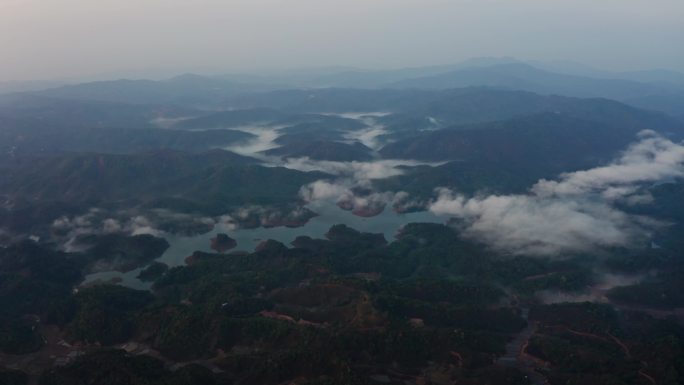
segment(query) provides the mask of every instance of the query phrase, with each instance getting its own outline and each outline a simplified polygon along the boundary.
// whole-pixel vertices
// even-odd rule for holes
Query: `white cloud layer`
[[[338,114],[342,117],[359,120],[368,127],[362,129],[349,132],[345,134],[345,138],[350,141],[357,141],[377,152],[384,144],[380,139],[384,135],[388,133],[388,132],[383,125],[378,124],[375,118],[385,116],[391,114],[384,112],[374,112],[370,113],[354,113]]]
[[[562,174],[559,181],[540,180],[532,189],[533,193],[543,197],[558,196],[583,195],[589,193],[599,193],[605,198],[612,200],[632,195],[638,187],[637,183],[655,182],[684,176],[684,146],[673,142],[651,131],[642,131],[639,135],[640,141],[630,146],[617,161],[603,167],[599,167],[588,170]]]
[[[234,152],[240,155],[254,157],[261,159],[266,158],[261,152],[280,147],[280,145],[275,142],[281,134],[278,130],[282,127],[259,126],[242,126],[231,128],[232,130],[239,131],[255,135],[255,137],[246,140],[246,141],[231,145],[225,148],[226,150]]]
[[[311,171],[321,171],[335,176],[351,178],[361,185],[365,185],[372,180],[383,179],[403,174],[402,166],[412,167],[420,165],[425,165],[429,163],[410,160],[381,160],[366,162],[355,161],[347,162],[313,160],[307,157],[301,158],[288,158],[282,166],[288,168],[306,172]]]
[[[338,180],[333,182],[321,180],[303,186],[300,190],[300,195],[305,202],[312,202],[321,200],[335,202],[339,206],[357,213],[368,212],[380,213],[388,204],[393,204],[396,202],[405,202],[408,198],[408,194],[404,192],[392,193],[394,192],[384,192],[366,191],[362,193],[355,191],[355,181],[351,180]]]
[[[453,216],[460,220],[463,235],[490,245],[494,249],[505,253],[539,255],[552,255],[593,251],[605,247],[626,247],[644,241],[658,222],[642,217],[627,214],[612,205],[616,201],[635,204],[649,201],[640,191],[645,184],[684,176],[684,147],[650,131],[640,133],[640,141],[629,147],[618,160],[606,166],[561,175],[558,181],[541,180],[532,187],[529,194],[480,196],[469,198],[446,189],[438,189],[438,198],[428,207],[435,214]]]

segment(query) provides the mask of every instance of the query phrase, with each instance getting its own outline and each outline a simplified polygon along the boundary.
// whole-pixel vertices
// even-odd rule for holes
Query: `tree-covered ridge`
[[[436,224],[412,224],[405,226],[398,239],[388,244],[382,235],[362,233],[340,224],[331,228],[326,239],[298,238],[291,248],[274,241],[266,241],[253,253],[216,254],[195,252],[186,265],[160,272],[151,292],[106,285],[70,290],[80,279],[81,255],[49,253],[53,267],[43,270],[41,260],[48,250],[31,242],[5,250],[0,262],[4,274],[15,274],[16,282],[29,267],[32,276],[60,288],[48,299],[41,297],[42,288],[25,287],[23,308],[14,303],[18,288],[4,285],[1,305],[17,308],[16,316],[41,310],[47,300],[51,305],[39,323],[60,325],[64,339],[87,355],[43,374],[41,384],[81,383],[92,384],[102,366],[112,369],[111,383],[154,384],[183,379],[221,383],[274,384],[296,380],[300,383],[372,383],[379,378],[398,382],[409,378],[437,382],[441,377],[470,384],[527,384],[527,373],[499,361],[507,355],[514,337],[534,326],[534,332],[525,350],[551,384],[561,381],[604,381],[627,384],[644,373],[669,383],[682,373],[675,354],[683,342],[682,328],[671,322],[665,330],[650,316],[616,312],[608,305],[541,305],[533,294],[553,289],[565,293],[580,293],[594,282],[590,268],[598,262],[590,257],[565,260],[496,256],[480,245],[460,239],[453,228]],[[605,364],[581,375],[574,369],[582,362],[563,358],[569,354],[580,354],[587,363],[598,353]],[[20,329],[6,329],[5,334],[27,341],[40,338],[41,326],[25,338]],[[200,364],[209,370],[194,366],[176,370],[176,362]],[[98,346],[125,348],[129,351],[99,351]],[[71,280],[62,280],[70,274],[51,275],[58,270],[71,272]],[[648,342],[654,336],[671,342]],[[661,374],[645,368],[664,368]],[[631,352],[624,355],[623,343]],[[532,306],[527,321],[527,306]]]
[[[538,254],[531,248],[494,248],[502,232],[474,233],[461,211],[473,210],[489,195],[498,206],[510,193],[523,203],[538,196],[529,188],[544,178],[549,184],[566,181],[573,172],[608,164],[637,137],[677,151],[684,127],[679,118],[605,99],[586,99],[493,88],[431,89],[351,89],[317,88],[241,94],[239,84],[223,79],[184,76],[167,81],[117,81],[65,87],[41,93],[0,97],[0,342],[0,384],[317,384],[676,384],[683,379],[681,309],[684,304],[683,186],[675,163],[664,173],[673,179],[636,178],[633,186],[620,183],[570,203],[580,215],[593,214],[591,202],[606,200],[605,216],[628,218],[644,226],[631,247],[605,246],[599,234],[588,238],[579,217],[555,204],[557,221],[545,221],[548,211],[531,204],[522,209],[538,215],[529,228],[557,235],[567,227],[572,242],[601,244]],[[260,242],[259,227],[298,227],[317,215],[312,210],[325,199],[357,214],[356,200],[403,213],[429,209],[439,200],[453,198],[455,219],[405,225],[394,239],[335,224],[322,240],[300,235],[289,245],[266,239],[252,252],[235,252],[234,228],[255,235],[250,242]],[[219,226],[210,246],[217,253],[184,251],[164,262],[185,264],[171,268],[157,259],[178,239],[208,232]],[[441,74],[453,81],[455,73],[434,69],[387,74],[393,81]],[[492,223],[507,222],[510,233],[545,245],[546,238],[515,232],[516,219],[495,213]],[[653,165],[656,152],[645,152],[645,162],[619,164],[631,168]],[[136,274],[144,291],[124,287]],[[345,219],[319,218],[327,226]],[[108,272],[128,272],[120,282]],[[376,75],[349,73],[344,79]],[[245,91],[271,90],[266,87],[245,87]]]
[[[278,167],[267,167],[256,164],[253,159],[221,150],[199,153],[190,153],[165,150],[138,154],[67,154],[56,157],[0,157],[0,170],[3,174],[0,184],[0,194],[7,203],[0,208],[0,226],[10,231],[20,233],[42,233],[59,218],[86,215],[91,208],[109,210],[111,219],[126,211],[133,214],[123,214],[124,218],[143,214],[148,219],[155,217],[155,210],[162,209],[177,214],[188,214],[180,219],[162,215],[155,221],[159,228],[173,232],[183,232],[184,226],[192,233],[193,217],[219,216],[247,206],[267,207],[284,218],[301,203],[299,192],[301,186],[328,176],[320,172],[304,172]]]

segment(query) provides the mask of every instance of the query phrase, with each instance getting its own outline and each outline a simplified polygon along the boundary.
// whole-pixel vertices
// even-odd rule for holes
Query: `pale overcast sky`
[[[0,80],[39,79],[86,76],[116,71],[157,68],[161,69],[229,71],[338,65],[381,68],[453,63],[467,58],[483,56],[513,56],[521,59],[544,60],[571,60],[609,69],[635,69],[654,67],[684,70],[684,0],[222,0],[0,0]]]

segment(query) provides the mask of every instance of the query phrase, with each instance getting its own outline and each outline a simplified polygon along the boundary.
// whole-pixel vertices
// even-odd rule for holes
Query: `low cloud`
[[[354,186],[354,181],[350,180],[332,182],[320,180],[304,186],[300,189],[300,195],[304,201],[309,202],[322,201],[330,201],[336,203],[339,207],[353,212],[358,215],[366,216],[370,216],[378,214],[384,210],[385,206],[395,200],[395,194],[391,192],[375,192]]]
[[[118,220],[111,218],[109,218],[103,221],[103,231],[106,233],[112,233],[121,232],[122,230],[122,226]]]
[[[684,176],[684,146],[677,144],[650,131],[640,133],[640,141],[632,145],[614,162],[606,166],[572,173],[562,174],[557,181],[541,180],[532,187],[529,194],[466,197],[446,189],[439,189],[437,199],[431,203],[429,208],[434,214],[454,216],[465,237],[480,241],[503,253],[538,255],[554,255],[587,252],[610,247],[627,247],[644,242],[660,223],[652,219],[628,214],[613,206],[616,201],[636,204],[649,202],[649,196],[641,191],[645,183],[651,183]]]
[[[373,180],[378,180],[400,175],[404,173],[403,167],[413,167],[421,165],[432,165],[434,164],[410,160],[382,160],[366,162],[355,161],[347,162],[314,160],[307,157],[300,158],[287,158],[283,164],[277,164],[280,166],[305,172],[314,171],[321,171],[335,176],[353,179],[358,184],[366,184]]]
[[[267,159],[262,152],[279,147],[281,146],[275,142],[281,135],[279,129],[283,127],[259,126],[242,126],[233,128],[232,130],[248,133],[254,135],[254,137],[242,142],[227,147],[224,149],[240,155],[254,157],[258,159]]]
[[[303,207],[295,206],[287,208],[281,207],[280,208],[255,205],[247,205],[239,208],[228,214],[221,216],[218,221],[221,225],[230,229],[257,227],[268,227],[289,226],[293,227],[302,226],[312,218],[316,214],[311,211]]]
[[[562,174],[558,181],[541,180],[532,187],[532,192],[540,197],[583,195],[597,193],[609,200],[617,200],[634,194],[640,188],[639,184],[649,182],[655,182],[684,176],[684,147],[649,130],[639,133],[641,140],[628,148],[619,159],[609,165],[588,170]]]
[[[553,198],[546,198],[533,195],[510,195],[467,198],[461,195],[457,195],[448,190],[440,190],[438,199],[430,205],[430,211],[439,215],[450,215],[459,219],[464,236],[482,241],[498,251],[515,254],[550,255],[591,251],[598,247],[628,246],[635,242],[642,241],[648,234],[647,228],[632,216],[613,208],[604,202],[581,199]]]
[[[395,193],[392,201],[392,206],[394,210],[400,213],[415,211],[421,211],[425,210],[429,203],[424,200],[413,197],[408,193],[404,191],[400,191]]]
[[[383,125],[377,123],[377,118],[392,114],[388,112],[347,112],[349,113],[335,114],[330,114],[345,118],[357,120],[363,123],[366,127],[361,129],[348,132],[344,134],[344,138],[350,143],[359,142],[371,149],[377,151],[385,144],[380,139],[388,132]]]
[[[548,304],[574,302],[585,302],[608,303],[609,301],[606,296],[607,292],[614,288],[628,286],[637,284],[643,280],[654,276],[655,272],[651,272],[647,274],[623,274],[607,273],[601,274],[595,283],[581,292],[566,292],[559,290],[543,290],[535,293],[535,296],[541,303]]]
[[[308,157],[288,158],[265,155],[263,151],[278,147],[276,140],[281,134],[282,127],[266,126],[248,126],[234,129],[250,133],[256,136],[243,144],[226,147],[227,150],[259,159],[264,166],[286,168],[304,172],[320,171],[335,177],[334,181],[320,180],[304,186],[300,189],[300,196],[307,202],[322,200],[331,200],[346,208],[352,207],[352,210],[373,207],[383,207],[394,200],[394,193],[373,192],[373,181],[402,175],[405,167],[413,167],[423,165],[435,166],[442,163],[429,163],[412,160],[388,159],[369,161],[338,161],[316,160]],[[352,141],[358,141],[373,149],[380,148],[379,137],[385,133],[384,128],[376,123],[376,118],[387,115],[386,111],[385,112],[361,113],[330,114],[361,121],[367,127],[345,133],[345,139]],[[409,203],[405,196],[401,199]],[[235,217],[235,212],[227,216]]]
[[[303,171],[321,171],[338,177],[333,180],[319,180],[304,186],[300,189],[300,197],[307,202],[311,202],[325,200],[333,202],[343,209],[349,210],[360,216],[371,216],[379,214],[389,203],[395,207],[394,202],[402,202],[400,207],[408,207],[416,203],[409,199],[407,193],[379,192],[373,190],[373,181],[404,174],[402,167],[425,165],[426,163],[409,160],[381,160],[369,162],[355,162],[317,161],[307,158],[287,159],[286,167]]]
[[[150,220],[143,216],[136,216],[130,220],[124,230],[134,236],[139,235],[150,235],[158,237],[162,237],[164,234],[164,232],[160,230],[154,228]]]
[[[136,215],[127,217],[123,214],[117,218],[109,217],[107,212],[100,209],[94,208],[89,210],[86,214],[72,217],[63,216],[53,221],[52,228],[55,236],[62,240],[62,248],[68,252],[77,252],[85,250],[88,246],[80,244],[78,240],[81,236],[88,235],[100,235],[117,233],[131,235],[140,235],[147,234],[159,237],[164,236],[164,232],[154,227],[153,223],[146,216]]]
[[[300,195],[304,201],[311,202],[321,200],[337,200],[343,197],[353,194],[350,188],[340,183],[336,183],[322,180],[319,180],[304,186],[300,190]]]
[[[382,126],[373,125],[373,126],[359,130],[353,131],[348,133],[344,135],[345,139],[346,139],[352,142],[357,141],[369,148],[376,151],[380,149],[383,144],[380,140],[380,138],[389,132]]]

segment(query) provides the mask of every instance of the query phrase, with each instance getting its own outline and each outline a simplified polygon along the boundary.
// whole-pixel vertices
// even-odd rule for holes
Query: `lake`
[[[227,225],[218,225],[209,233],[193,236],[179,236],[167,233],[164,237],[170,245],[166,251],[157,261],[165,263],[170,267],[185,265],[185,258],[191,255],[196,251],[214,252],[210,247],[210,240],[219,233],[226,233],[237,241],[237,247],[230,251],[253,251],[258,244],[267,239],[272,239],[283,243],[289,246],[296,237],[304,235],[314,238],[325,238],[325,234],[333,225],[342,224],[363,232],[382,233],[389,242],[393,241],[399,229],[406,224],[418,222],[443,223],[445,219],[428,211],[400,214],[388,208],[375,217],[366,218],[355,216],[350,212],[341,209],[331,202],[325,201],[317,201],[305,206],[319,214],[302,227],[292,228],[283,227],[246,229],[235,229]],[[106,272],[91,274],[86,277],[84,284],[100,280],[107,281],[114,279],[121,279],[120,284],[126,286],[138,289],[149,289],[152,283],[139,281],[136,277],[144,267],[126,273],[114,272]]]

